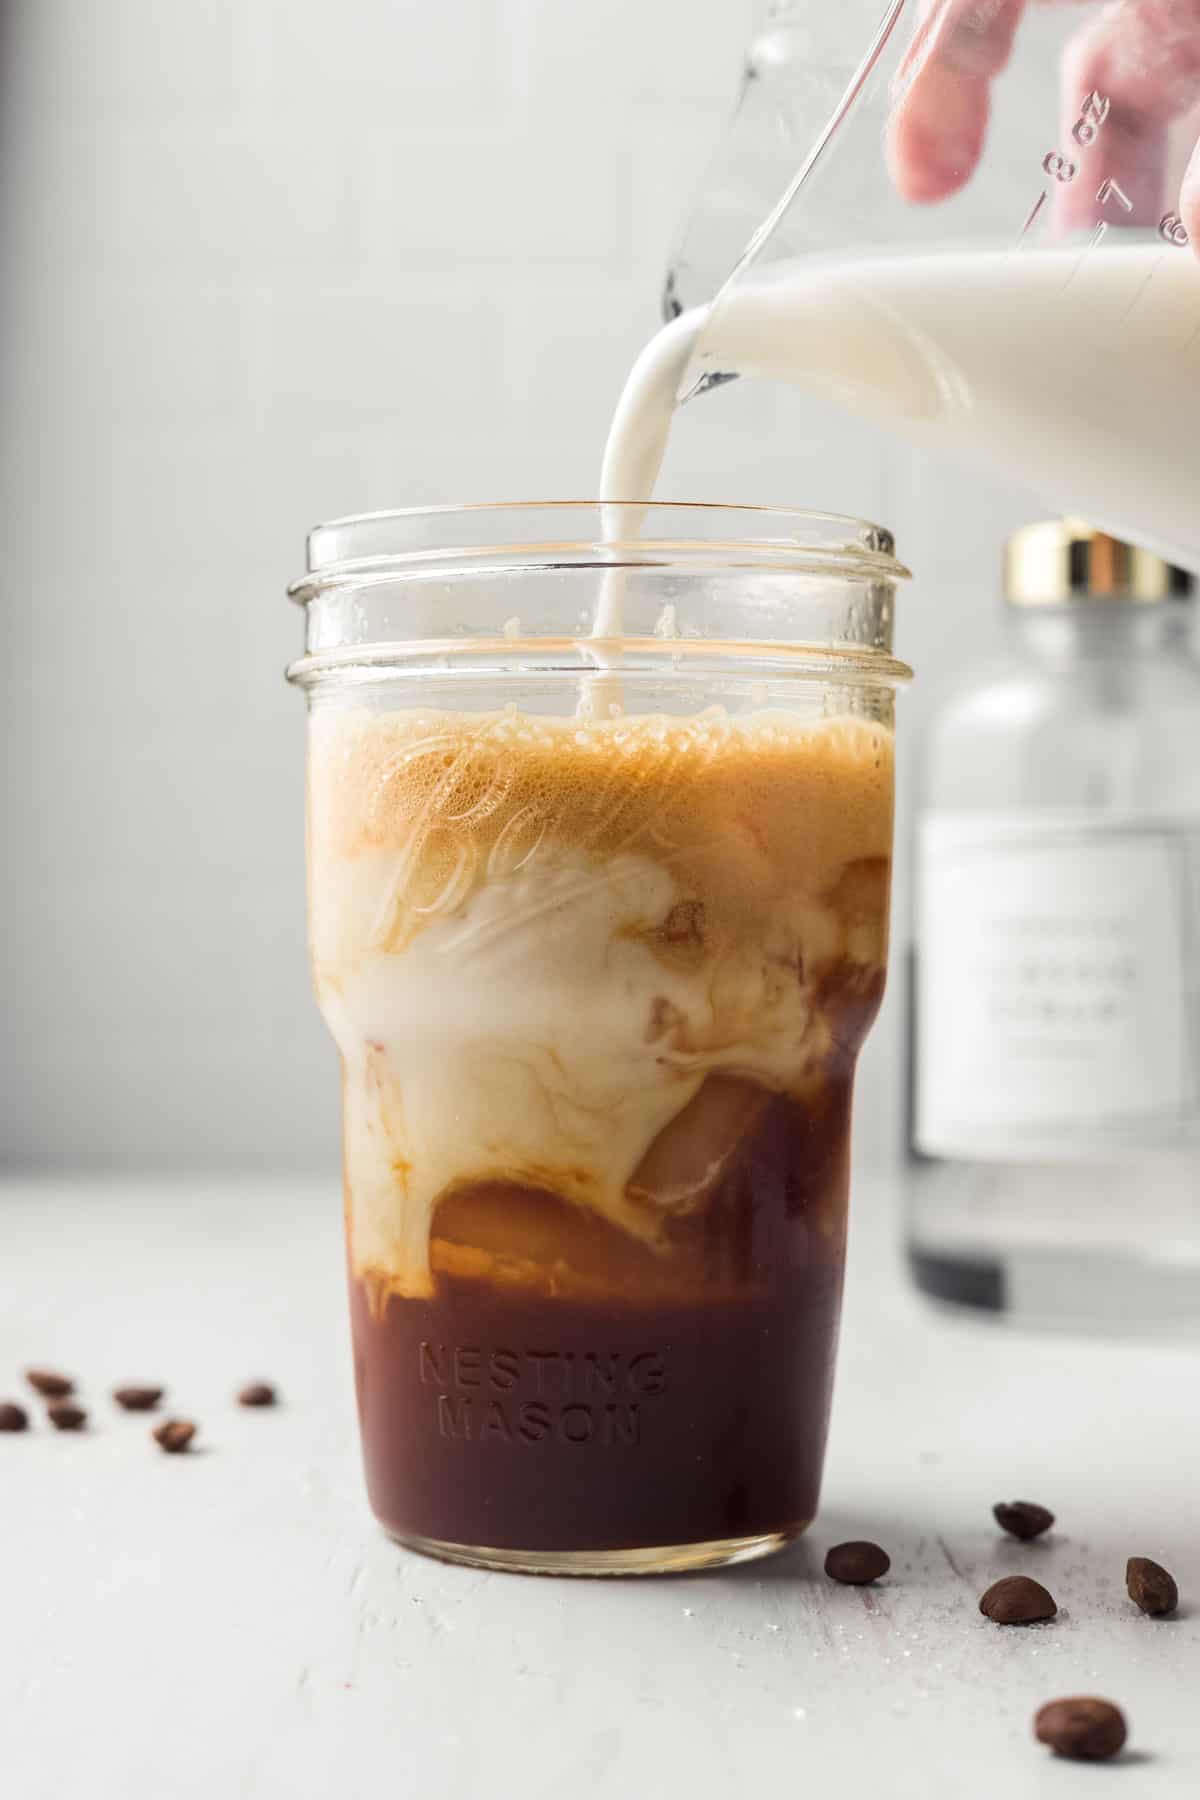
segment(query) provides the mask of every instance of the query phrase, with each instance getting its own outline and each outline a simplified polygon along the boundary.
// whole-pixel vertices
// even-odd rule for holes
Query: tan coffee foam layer
[[[885,954],[892,801],[892,740],[885,727],[848,717],[802,726],[777,713],[734,724],[721,713],[679,722],[662,717],[604,722],[355,711],[319,714],[313,720],[310,802],[312,933],[318,992],[344,1058],[352,1260],[404,1293],[431,1290],[430,1233],[441,1198],[482,1183],[547,1191],[661,1256],[671,1255],[671,1222],[699,1211],[757,1113],[737,1084],[803,1097],[817,1092],[830,1057],[853,1055],[857,1036],[846,1008],[853,994],[876,992]],[[526,1251],[514,1241],[505,1268],[519,1270]],[[450,1260],[465,1267],[472,1247],[459,1242]]]
[[[387,925],[387,948],[398,948],[428,917],[453,905],[479,884],[523,866],[553,842],[601,861],[632,853],[653,856],[704,889],[706,901],[737,916],[748,885],[757,912],[763,886],[825,893],[850,863],[890,856],[893,772],[892,733],[871,722],[846,718],[802,726],[781,715],[734,724],[721,712],[681,721],[658,716],[589,723],[511,715],[317,714],[312,721],[311,812],[313,852],[318,866],[375,852],[393,853],[397,906]]]

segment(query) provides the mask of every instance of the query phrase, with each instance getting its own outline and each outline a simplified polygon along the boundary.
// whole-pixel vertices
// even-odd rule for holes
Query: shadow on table
[[[862,1539],[883,1545],[895,1564],[900,1554],[921,1560],[933,1538],[928,1520],[882,1506],[869,1511],[843,1507],[824,1508],[809,1530],[786,1549],[770,1557],[708,1572],[711,1579],[777,1584],[824,1580],[823,1563],[830,1546]]]

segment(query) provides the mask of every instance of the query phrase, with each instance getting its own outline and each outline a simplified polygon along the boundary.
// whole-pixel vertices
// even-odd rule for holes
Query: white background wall
[[[301,565],[304,529],[321,518],[390,504],[588,494],[609,412],[630,359],[655,326],[665,257],[737,85],[748,0],[11,0],[1,79],[0,494],[3,521],[5,882],[0,977],[5,998],[0,1153],[12,1160],[209,1161],[333,1159],[338,1145],[335,1062],[308,991],[303,924],[302,703],[281,681],[301,628],[282,591]],[[897,451],[797,398],[738,385],[684,419],[664,497],[791,503],[864,513],[891,524],[920,581],[905,603],[900,645],[923,677],[903,721],[910,730],[939,674],[995,630],[994,572],[1001,538],[1034,504]],[[863,1158],[887,1156],[898,1121],[899,981],[867,1059],[858,1117]]]

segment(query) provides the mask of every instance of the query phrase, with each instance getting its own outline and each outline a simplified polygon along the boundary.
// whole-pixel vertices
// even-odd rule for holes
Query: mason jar
[[[695,1568],[767,1553],[801,1532],[817,1508],[842,1286],[853,1064],[884,987],[892,832],[894,689],[909,672],[890,655],[895,587],[904,574],[886,530],[835,516],[714,506],[537,504],[387,513],[339,521],[310,534],[307,575],[291,590],[307,611],[307,652],[288,672],[309,698],[308,842],[311,946],[317,996],[342,1058],[346,1232],[357,1395],[370,1502],[387,1532],[416,1550],[488,1567],[591,1574]]]

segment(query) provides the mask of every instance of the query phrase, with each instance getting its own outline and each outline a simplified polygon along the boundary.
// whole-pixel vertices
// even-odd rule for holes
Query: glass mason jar
[[[1008,641],[1002,658],[957,678],[925,733],[918,805],[908,1245],[914,1281],[934,1298],[1024,1322],[1108,1331],[1195,1331],[1200,1322],[1200,767],[1194,751],[1200,710],[1200,662],[1189,644],[1194,577],[1153,555],[1070,519],[1027,526],[1008,545]]]
[[[842,1284],[852,1070],[883,988],[891,853],[893,688],[909,672],[890,656],[894,587],[904,575],[887,532],[848,519],[737,508],[547,504],[386,513],[322,526],[309,537],[309,574],[292,589],[307,611],[307,653],[289,673],[308,692],[310,917],[316,992],[343,1059],[346,1220],[357,1392],[370,1500],[385,1529],[409,1546],[462,1562],[543,1572],[605,1573],[701,1567],[773,1550],[805,1527],[817,1506]],[[601,600],[622,636],[590,636]]]

